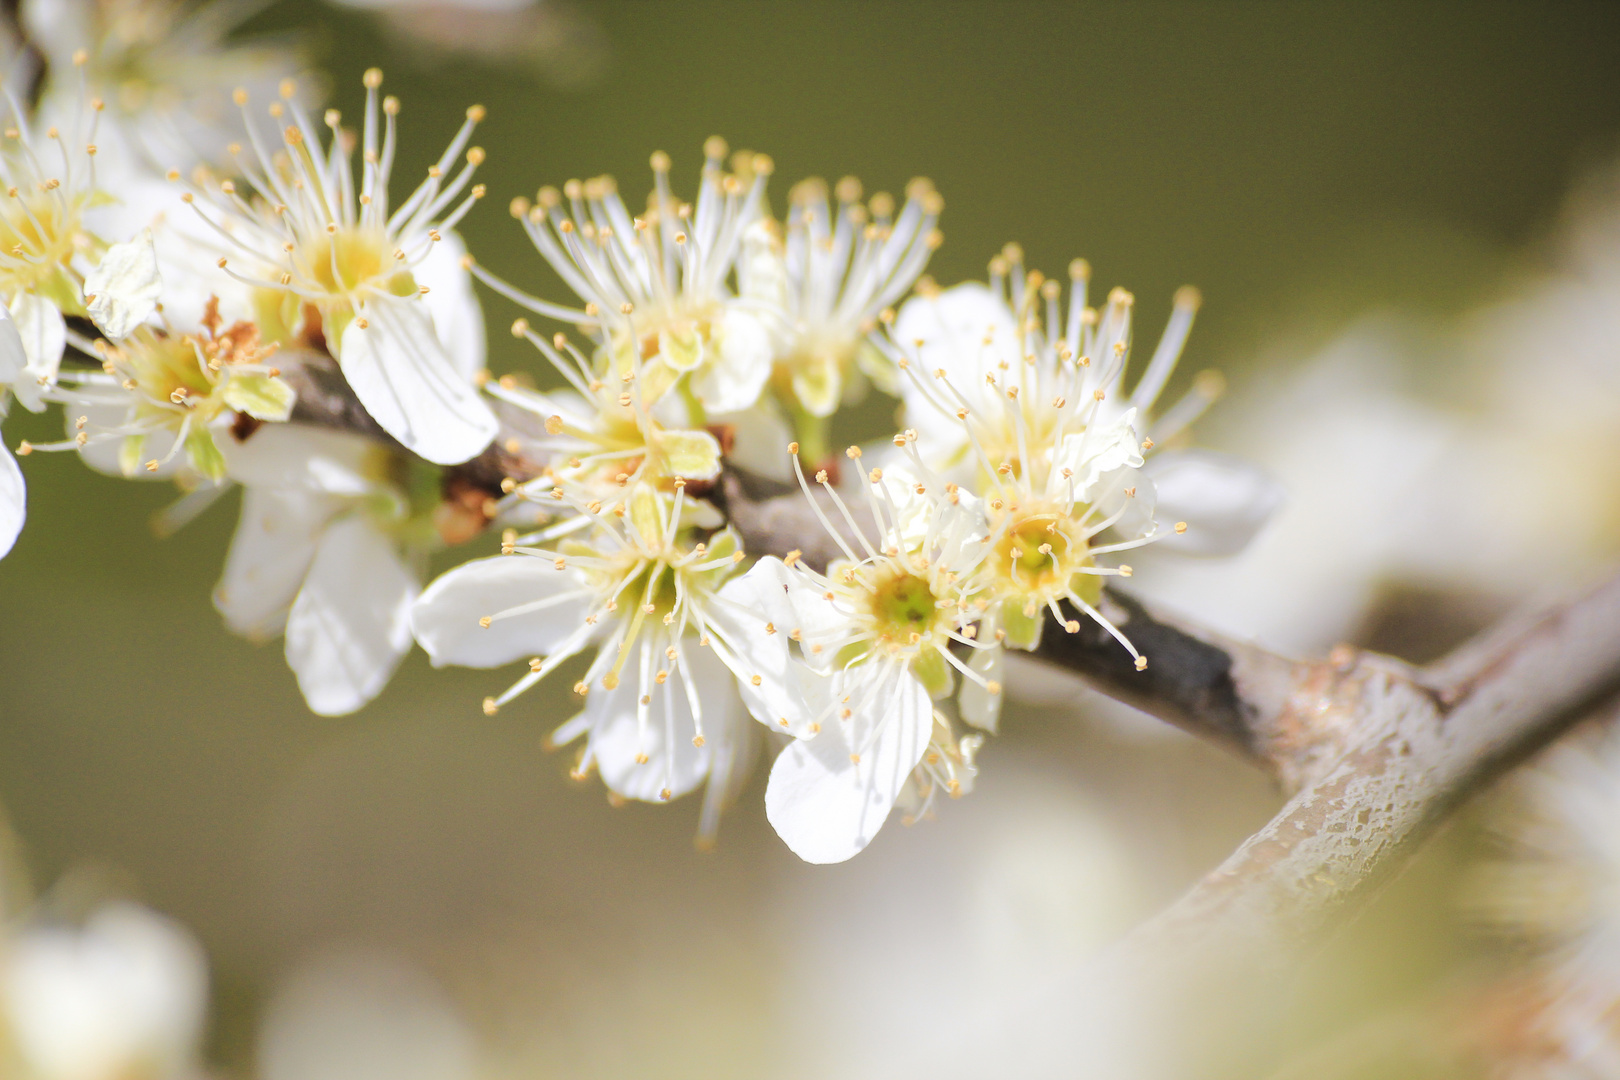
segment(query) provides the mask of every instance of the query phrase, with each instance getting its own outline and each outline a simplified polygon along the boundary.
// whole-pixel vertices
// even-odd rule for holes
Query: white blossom
[[[889,347],[903,373],[910,442],[918,464],[940,471],[984,499],[990,526],[983,638],[1026,649],[1037,646],[1048,613],[1072,633],[1080,628],[1060,607],[1066,601],[1110,632],[1144,669],[1148,660],[1099,607],[1102,577],[1132,575],[1129,564],[1107,565],[1115,555],[1153,542],[1173,546],[1192,535],[1201,554],[1228,553],[1243,546],[1278,504],[1277,486],[1239,460],[1186,452],[1153,453],[1160,443],[1178,436],[1219,392],[1211,377],[1197,382],[1186,398],[1155,418],[1151,412],[1182,351],[1198,301],[1197,293],[1184,289],[1154,355],[1129,395],[1122,388],[1130,353],[1134,298],[1116,288],[1101,311],[1086,306],[1090,268],[1080,260],[1070,266],[1071,293],[1065,313],[1060,284],[1023,270],[1021,251],[1011,244],[991,265],[991,283],[927,291],[904,305],[889,335]],[[993,731],[1001,700],[970,685],[963,687],[963,717]],[[993,647],[973,658],[986,680],[1002,681],[1004,659]],[[1164,497],[1156,491],[1155,476],[1168,479]]]
[[[218,444],[241,419],[281,423],[290,416],[295,394],[269,361],[277,347],[261,343],[256,325],[242,321],[227,327],[212,304],[198,333],[180,334],[170,327],[142,326],[116,344],[96,342],[103,368],[99,371],[69,370],[61,372],[50,399],[63,403],[68,439],[59,443],[29,446],[30,450],[78,450],[90,467],[111,475],[169,478],[183,471],[216,484],[225,479],[226,463]]]
[[[26,485],[18,464],[8,448],[0,440],[0,559],[9,552],[22,528],[26,517]],[[0,303],[0,422],[4,419],[14,382],[26,374],[28,359],[14,323],[4,305]]]
[[[985,552],[983,516],[953,500],[944,482],[923,470],[899,483],[877,470],[861,473],[877,536],[859,535],[857,553],[823,515],[823,522],[846,554],[820,573],[793,559],[763,558],[743,577],[722,590],[722,596],[770,623],[767,634],[752,633],[745,661],[766,645],[791,639],[798,654],[769,673],[774,682],[748,703],[759,722],[795,737],[776,759],[766,793],[767,816],[781,837],[804,860],[817,863],[843,862],[863,849],[879,830],[920,764],[935,767],[953,795],[962,785],[941,754],[925,762],[937,728],[933,699],[950,696],[957,673],[984,686],[987,681],[952,653],[952,644],[978,649],[970,629],[977,571]],[[817,477],[843,515],[854,519],[822,470]],[[970,779],[973,743],[954,748],[947,737]],[[935,784],[925,775],[918,787],[930,795]],[[859,471],[859,455],[852,447],[851,460]]]
[[[732,672],[744,681],[743,694],[756,695],[754,646],[736,612],[716,593],[742,556],[733,533],[724,528],[705,541],[693,539],[693,522],[703,511],[685,497],[685,481],[676,481],[674,496],[661,495],[644,480],[612,511],[571,504],[579,515],[530,537],[512,536],[503,546],[506,554],[463,564],[433,582],[415,605],[411,619],[417,639],[437,666],[497,667],[528,657],[529,671],[505,692],[484,702],[491,715],[575,655],[595,647],[595,659],[573,689],[586,700],[583,709],[551,736],[558,746],[586,736],[576,775],[597,767],[610,791],[627,798],[664,802],[709,781],[700,840],[712,839],[721,807],[733,795],[752,757],[755,734],[743,717]],[[557,486],[559,501],[574,502]]]
[[[381,71],[367,71],[359,182],[351,158],[356,140],[342,130],[340,113],[328,109],[323,119],[333,133],[325,150],[289,79],[268,112],[277,122],[292,119],[279,133],[277,153],[247,110],[248,93],[237,91],[255,160],[236,159],[253,196],[245,199],[234,181],[198,176],[201,199],[185,194],[218,235],[225,272],[260,291],[260,328],[268,339],[293,345],[318,334],[368,413],[407,449],[439,465],[469,460],[487,446],[497,432],[495,418],[473,384],[474,368],[460,342],[444,342],[432,289],[415,276],[458,222],[484,194],[482,185],[468,186],[484,151],[466,145],[485,110],[472,106],[462,128],[416,191],[391,213],[388,190],[396,149],[397,98],[378,99]],[[246,255],[244,271],[232,270],[232,256]],[[482,340],[466,343],[482,362]],[[465,168],[453,168],[465,149]],[[470,304],[470,292],[456,299]]]
[[[825,455],[825,422],[841,404],[860,401],[869,383],[890,394],[900,393],[899,377],[888,357],[867,339],[881,312],[900,300],[914,283],[942,238],[934,226],[943,203],[929,182],[919,178],[908,185],[906,202],[896,217],[893,197],[879,192],[863,207],[859,180],[847,176],[836,185],[837,207],[830,205],[826,183],[808,179],[791,189],[785,243],[775,220],[761,218],[746,229],[737,272],[741,294],[780,309],[772,381],[776,396],[795,418],[806,461],[819,462]]]
[[[670,191],[668,155],[653,154],[655,189],[646,214],[632,218],[610,176],[541,189],[536,205],[517,199],[512,206],[539,252],[585,304],[573,309],[537,299],[476,268],[481,280],[531,311],[588,330],[595,341],[594,370],[603,380],[634,378],[642,401],[677,426],[702,426],[710,416],[744,410],[755,404],[770,375],[772,350],[768,310],[732,292],[729,282],[747,228],[758,217],[771,162],[760,154],[746,163],[751,179],[723,171],[726,143],[716,136],[705,144],[706,161],[695,206],[678,200]]]
[[[107,248],[86,227],[86,216],[99,196],[95,170],[95,136],[100,105],[79,100],[79,107],[70,111],[67,130],[50,123],[41,130],[13,98],[8,98],[8,119],[0,149],[0,189],[6,193],[0,211],[0,297],[20,338],[27,362],[21,374],[10,379],[10,390],[29,411],[42,411],[44,391],[54,382],[68,338],[64,315],[83,315],[82,285],[85,275]]]
[[[180,156],[218,163],[226,159],[225,147],[235,136],[236,112],[230,98],[231,87],[248,86],[261,93],[272,92],[280,79],[296,74],[300,61],[283,40],[232,41],[239,27],[252,12],[252,6],[220,0],[23,0],[18,14],[31,44],[42,52],[47,66],[42,93],[47,103],[71,97],[79,89],[64,75],[79,66],[88,90],[108,105],[103,141],[131,166],[154,170]]]
[[[26,926],[13,937],[0,959],[5,1025],[28,1080],[120,1080],[137,1076],[154,1080],[179,1080],[194,1075],[206,1006],[207,968],[200,946],[182,927],[137,905],[122,901],[99,908],[79,927],[41,923]]]
[[[268,424],[240,441],[232,437],[220,441],[229,476],[245,486],[241,517],[214,600],[231,630],[260,640],[284,633],[286,658],[311,709],[322,715],[343,715],[361,708],[381,692],[410,646],[409,610],[421,590],[416,554],[427,547],[421,511],[413,508],[397,477],[411,465],[385,448],[354,435],[294,425]]]

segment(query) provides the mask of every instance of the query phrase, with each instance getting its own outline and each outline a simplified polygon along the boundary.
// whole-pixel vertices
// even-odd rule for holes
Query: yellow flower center
[[[1001,511],[1001,521],[995,523],[998,537],[987,559],[994,590],[999,598],[1013,600],[1021,610],[1043,607],[1052,599],[1062,596],[1082,569],[1093,565],[1088,546],[1076,519],[1084,513],[1084,506],[1076,507],[1078,514],[1063,513],[1056,507],[1043,502],[1027,506],[1012,506]]]

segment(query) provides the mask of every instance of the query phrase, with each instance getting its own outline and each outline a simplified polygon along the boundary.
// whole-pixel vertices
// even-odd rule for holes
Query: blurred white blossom
[[[8,1033],[23,1071],[21,1080],[184,1080],[197,1075],[199,1046],[207,1005],[207,964],[199,944],[176,923],[135,904],[118,901],[95,910],[81,927],[39,921],[23,926],[0,953],[0,969],[5,1011],[0,1033]]]

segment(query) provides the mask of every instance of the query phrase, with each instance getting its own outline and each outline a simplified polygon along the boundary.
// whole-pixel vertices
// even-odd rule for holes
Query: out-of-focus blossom
[[[18,464],[8,448],[0,441],[0,558],[9,552],[22,528],[26,517],[26,485]],[[11,397],[11,388],[15,381],[26,376],[28,358],[15,325],[4,305],[0,305],[0,422],[4,419]]]
[[[138,905],[121,901],[97,909],[80,927],[40,922],[22,927],[0,953],[0,977],[4,1006],[0,1046],[8,1039],[23,1080],[182,1080],[195,1075],[207,1000],[207,966],[200,946],[181,926]]]
[[[1272,521],[1243,555],[1218,562],[1165,558],[1152,549],[1141,554],[1133,587],[1141,594],[1228,633],[1255,638],[1272,647],[1304,653],[1326,649],[1352,635],[1363,620],[1391,566],[1423,538],[1415,534],[1416,507],[1437,494],[1429,477],[1455,427],[1445,414],[1420,403],[1402,382],[1399,360],[1413,348],[1396,323],[1372,321],[1349,333],[1303,371],[1247,388],[1228,403],[1214,428],[1218,444],[1269,469],[1289,494]]]
[[[349,386],[379,425],[413,453],[438,464],[459,464],[485,448],[497,433],[496,419],[472,382],[484,356],[481,337],[443,337],[454,317],[436,311],[435,290],[416,277],[454,226],[484,194],[483,185],[469,185],[484,150],[466,145],[485,110],[477,105],[422,185],[390,214],[389,180],[396,150],[397,98],[379,99],[382,72],[371,68],[364,77],[367,96],[360,139],[344,134],[337,110],[325,112],[331,145],[324,150],[315,126],[296,99],[296,87],[289,79],[268,111],[278,124],[291,117],[275,138],[283,149],[275,154],[249,111],[246,91],[236,92],[256,161],[237,161],[256,196],[248,202],[231,179],[215,182],[206,172],[197,176],[200,200],[185,194],[219,235],[222,269],[256,290],[257,322],[267,340],[290,345],[319,341],[337,360]],[[361,150],[360,177],[356,184],[352,154],[357,143]],[[450,295],[456,303],[472,303],[471,293],[457,290]],[[455,169],[464,150],[466,167]]]
[[[54,382],[68,338],[64,315],[86,315],[82,283],[107,251],[107,244],[90,232],[85,219],[99,195],[95,167],[98,108],[81,98],[65,129],[51,123],[41,128],[11,100],[0,150],[0,187],[10,193],[0,207],[0,296],[21,339],[27,362],[23,371],[8,382],[13,396],[30,411],[41,412],[45,390]]]
[[[409,46],[426,63],[443,62],[458,55],[472,55],[488,60],[531,65],[546,80],[565,90],[579,90],[591,84],[602,74],[608,59],[608,42],[596,20],[578,4],[567,0],[330,0],[341,6],[375,12],[400,45]]]
[[[280,984],[266,1008],[258,1037],[257,1062],[261,1080],[470,1080],[478,1074],[476,1039],[443,989],[415,966],[394,955],[373,950],[347,949],[326,951],[297,966]]]
[[[1534,999],[1542,1015],[1541,1028],[1558,1035],[1548,1056],[1620,1068],[1620,829],[1620,730],[1581,731],[1514,778],[1515,797],[1499,804],[1494,824],[1500,843],[1499,854],[1476,869],[1463,896],[1464,909],[1480,925],[1532,952],[1543,986]]]
[[[123,160],[120,165],[158,173],[175,162],[197,159],[215,163],[227,162],[226,146],[236,137],[236,111],[229,98],[233,87],[248,87],[262,95],[271,92],[281,79],[298,74],[300,61],[288,42],[262,38],[244,43],[231,42],[232,34],[259,5],[231,0],[23,0],[20,16],[30,44],[42,52],[48,73],[42,92],[48,109],[79,91],[71,72],[77,59],[89,91],[107,104],[103,139]]]

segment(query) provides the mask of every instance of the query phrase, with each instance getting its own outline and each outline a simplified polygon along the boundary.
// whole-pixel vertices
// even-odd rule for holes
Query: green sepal
[[[704,430],[667,430],[655,432],[653,436],[655,447],[663,458],[671,475],[696,480],[708,480],[718,476],[720,469],[721,448],[718,440]]]
[[[1000,623],[1006,634],[1005,643],[1009,646],[1027,650],[1033,649],[1039,644],[1046,613],[1044,609],[1038,607],[1033,615],[1027,615],[1010,600],[1002,604]]]
[[[794,358],[791,379],[792,392],[800,407],[810,415],[819,418],[829,417],[836,411],[842,396],[843,385],[841,365],[837,357],[824,352],[801,354]]]
[[[641,483],[632,491],[629,500],[629,519],[645,543],[655,545],[662,541],[665,528],[664,508],[656,491],[649,484]]]
[[[704,336],[695,327],[684,332],[665,330],[658,334],[659,355],[668,366],[678,372],[689,372],[698,367],[704,360],[707,352]]]
[[[941,700],[949,697],[954,688],[954,671],[938,649],[924,649],[911,663],[910,670],[923,684],[933,699]]]
[[[1103,584],[1102,576],[1095,574],[1076,573],[1070,581],[1070,591],[1095,608],[1100,601]]]
[[[199,473],[216,482],[224,478],[226,471],[226,461],[216,444],[210,431],[200,426],[191,431],[186,440],[186,451],[191,464]]]
[[[142,435],[131,435],[124,438],[119,449],[118,461],[121,473],[128,478],[134,476],[140,467],[146,437]]]
[[[222,396],[226,404],[237,411],[267,422],[282,422],[288,420],[297,396],[291,386],[281,379],[262,374],[238,374],[227,381]]]

